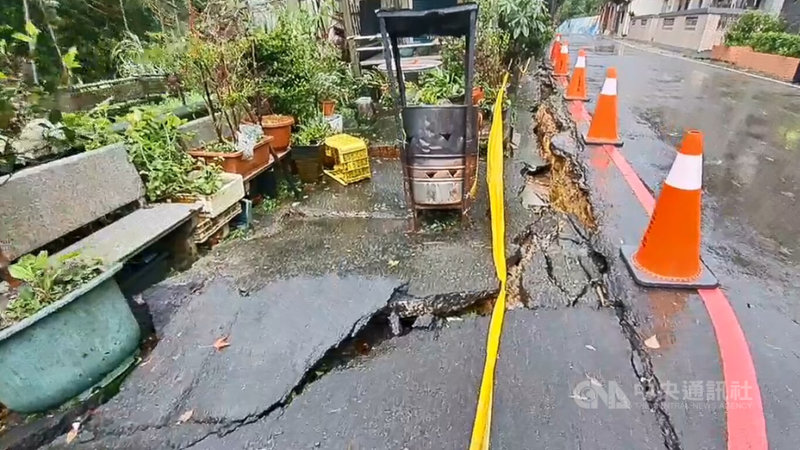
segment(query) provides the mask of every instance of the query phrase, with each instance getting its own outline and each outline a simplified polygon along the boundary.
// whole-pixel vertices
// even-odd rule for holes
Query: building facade
[[[792,0],[612,0],[604,5],[601,11],[601,28],[605,34],[612,35],[684,49],[699,51],[710,50],[712,46],[722,43],[727,27],[747,10],[756,9],[772,14],[785,16],[790,27],[797,27],[800,23],[800,7]]]

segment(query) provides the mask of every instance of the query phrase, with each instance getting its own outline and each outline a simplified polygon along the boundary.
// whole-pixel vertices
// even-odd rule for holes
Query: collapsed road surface
[[[319,187],[302,202],[263,219],[250,237],[223,244],[189,270],[143,293],[160,342],[123,383],[119,394],[84,418],[77,437],[69,446],[62,435],[50,447],[113,448],[462,448],[468,445],[483,364],[489,312],[498,288],[491,259],[485,189],[472,210],[468,228],[453,226],[406,235],[407,218],[398,161],[375,160],[372,181],[350,187]],[[566,157],[542,150],[542,136],[535,133],[533,111],[551,91],[540,86],[538,73],[521,80],[517,115],[518,147],[505,161],[510,304],[498,368],[493,440],[497,448],[517,448],[535,444],[588,448],[651,448],[665,445],[665,428],[646,397],[636,370],[638,360],[604,285],[605,259],[592,248],[593,223],[580,168]],[[611,379],[619,385],[613,414],[591,405],[592,386],[606,386]],[[213,343],[222,337],[229,346],[216,350]]]
[[[221,245],[187,272],[159,284],[144,294],[160,342],[123,384],[118,395],[86,417],[71,448],[276,448],[401,448],[462,449],[468,445],[483,364],[490,307],[498,286],[491,263],[485,191],[471,212],[471,225],[408,235],[398,161],[375,160],[373,181],[346,188],[334,185],[311,192],[308,199],[262,220],[250,237]],[[516,129],[521,135],[517,149],[505,161],[509,304],[497,369],[491,444],[496,448],[726,448],[725,404],[719,398],[683,399],[687,385],[717,386],[723,380],[717,340],[705,309],[696,294],[636,288],[616,255],[619,241],[636,242],[648,220],[612,164],[580,146],[557,90],[541,71],[520,80]],[[777,296],[798,292],[788,277],[796,243],[779,240],[782,221],[767,228],[728,221],[725,205],[743,209],[745,200],[728,198],[722,184],[732,180],[714,158],[755,158],[766,155],[788,165],[797,163],[765,143],[755,157],[711,150],[717,131],[707,131],[707,159],[711,162],[704,251],[730,297],[752,346],[767,411],[771,438],[778,448],[790,448],[797,378],[777,371],[778,364],[797,375],[789,341],[799,333],[791,305]],[[684,121],[682,101],[688,97],[697,110],[716,101],[680,81],[710,79],[719,70],[628,49],[607,40],[588,40],[590,93],[598,92],[604,67],[612,63],[620,67],[621,119],[626,155],[654,191],[664,178],[680,128],[700,119]],[[754,86],[743,90],[778,109],[774,87]],[[760,243],[781,242],[787,251],[761,257],[744,237]],[[738,74],[727,88],[739,92],[753,80]],[[671,87],[646,102],[637,101],[661,84]],[[626,92],[626,73],[643,75]],[[64,435],[49,444],[54,448],[67,447]],[[229,346],[216,350],[213,343],[224,336]],[[789,208],[783,195],[775,207]],[[748,211],[742,215],[757,220],[761,215]],[[737,136],[730,141],[753,142]]]
[[[589,92],[595,96],[603,83],[606,67],[617,67],[619,83],[619,121],[624,146],[616,152],[633,170],[623,177],[619,163],[604,152],[589,150],[581,154],[601,224],[596,240],[603,253],[610,256],[609,282],[618,298],[628,307],[642,337],[656,336],[660,348],[644,348],[651,357],[655,376],[660,380],[664,408],[684,448],[738,448],[743,440],[730,434],[741,430],[760,443],[758,447],[795,448],[800,433],[794,425],[800,405],[800,360],[796,347],[800,333],[799,284],[796,267],[800,259],[800,242],[791,211],[797,211],[800,136],[797,87],[731,71],[638,44],[571,35],[571,49],[587,48]],[[703,258],[717,276],[735,318],[724,322],[718,308],[709,314],[697,292],[636,288],[616,254],[621,243],[637,244],[649,218],[629,185],[640,180],[656,196],[675,156],[675,150],[686,129],[698,129],[705,134],[703,198]],[[764,412],[755,407],[736,415],[743,421],[733,422],[731,411],[725,411],[723,381],[728,383],[729,393],[747,400],[754,390],[744,367],[754,366]],[[746,341],[737,346],[736,334],[740,328]],[[766,421],[765,440],[758,437]],[[586,109],[593,111],[594,101]]]

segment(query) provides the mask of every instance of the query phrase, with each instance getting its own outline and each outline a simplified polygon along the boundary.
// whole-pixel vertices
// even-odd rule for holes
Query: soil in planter
[[[225,172],[240,174],[247,180],[249,174],[262,167],[269,162],[271,156],[269,150],[270,139],[263,139],[254,147],[253,154],[253,158],[247,160],[243,158],[243,152],[237,150],[233,153],[208,151],[202,148],[189,151],[189,154],[195,158],[202,159],[207,163],[216,163],[220,164]]]
[[[290,116],[276,115],[263,116],[261,120],[261,125],[265,135],[273,137],[272,145],[276,152],[282,152],[288,148],[291,140],[291,128],[294,123],[294,119]]]

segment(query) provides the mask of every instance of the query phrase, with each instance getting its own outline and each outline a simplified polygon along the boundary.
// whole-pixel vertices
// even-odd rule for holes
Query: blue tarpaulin
[[[599,20],[600,15],[596,16],[573,18],[564,22],[558,27],[557,32],[561,34],[577,34],[596,35],[600,33]]]

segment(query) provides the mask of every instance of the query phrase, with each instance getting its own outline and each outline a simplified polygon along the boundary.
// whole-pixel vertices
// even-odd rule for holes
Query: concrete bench
[[[123,209],[133,211],[61,250],[57,255],[77,251],[88,257],[101,257],[105,263],[124,262],[148,246],[184,224],[191,226],[198,207],[194,204],[144,204],[145,188],[135,168],[130,162],[124,145],[117,144],[78,154],[28,169],[0,178],[0,255],[11,261],[46,246],[52,249],[54,241]]]

